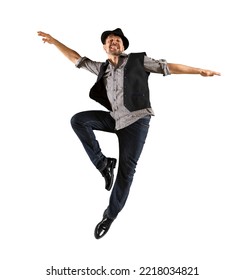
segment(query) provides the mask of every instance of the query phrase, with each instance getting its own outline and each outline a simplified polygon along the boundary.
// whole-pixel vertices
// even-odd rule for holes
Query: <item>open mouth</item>
[[[110,49],[118,49],[118,46],[116,45],[110,45]]]

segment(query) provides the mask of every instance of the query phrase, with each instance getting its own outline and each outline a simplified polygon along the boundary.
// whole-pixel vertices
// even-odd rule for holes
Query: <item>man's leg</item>
[[[106,189],[110,189],[112,185],[113,181],[113,170],[116,163],[116,159],[106,158],[103,154],[101,150],[98,142],[94,133],[94,130],[98,130],[108,132],[114,132],[115,124],[114,119],[111,117],[109,112],[99,111],[86,111],[78,113],[72,117],[71,122],[72,127],[83,145],[90,159],[97,169],[101,172],[105,179],[106,183]]]
[[[150,117],[146,117],[141,119],[129,126],[116,132],[119,140],[119,164],[117,177],[111,194],[108,208],[104,212],[103,220],[98,224],[95,230],[95,237],[100,238],[104,236],[107,232],[110,226],[113,221],[117,216],[124,206],[128,197],[130,189],[133,179],[137,163],[142,151],[147,135],[149,127]]]

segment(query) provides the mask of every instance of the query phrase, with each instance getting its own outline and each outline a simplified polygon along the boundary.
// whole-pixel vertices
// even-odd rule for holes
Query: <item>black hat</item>
[[[113,34],[120,37],[122,39],[124,47],[124,49],[127,49],[129,45],[129,41],[128,40],[124,35],[121,29],[119,28],[116,29],[111,31],[104,31],[101,36],[101,40],[103,44],[105,44],[106,38],[111,34]]]

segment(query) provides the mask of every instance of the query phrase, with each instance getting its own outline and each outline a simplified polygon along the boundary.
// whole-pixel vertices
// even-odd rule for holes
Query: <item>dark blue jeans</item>
[[[71,122],[72,127],[82,143],[90,159],[97,169],[101,171],[106,167],[106,156],[104,156],[94,133],[94,130],[109,132],[117,134],[119,145],[119,162],[117,175],[106,212],[109,218],[115,219],[124,206],[128,197],[133,178],[136,168],[137,162],[141,154],[148,132],[150,120],[150,116],[145,117],[140,119],[134,123],[120,130],[115,130],[115,122],[109,112],[101,111],[87,111],[78,113],[72,117]]]

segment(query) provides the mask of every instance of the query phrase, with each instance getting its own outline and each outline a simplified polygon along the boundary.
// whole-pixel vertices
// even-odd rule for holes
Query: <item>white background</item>
[[[11,1],[1,1],[0,8],[1,46],[0,59],[1,66],[0,101],[1,142],[0,211],[1,215],[0,246],[1,261],[0,278],[5,280],[10,279],[143,279],[139,274],[141,266],[189,266],[198,267],[200,276],[165,277],[165,279],[243,279],[243,193],[244,142],[243,123],[244,118],[243,55],[243,17],[241,1],[205,0],[139,1],[121,2],[115,1],[37,0]],[[147,51],[147,55],[156,59],[163,58],[172,63],[179,63],[219,71],[223,75],[209,78],[193,75],[150,76],[151,102],[156,115],[151,122],[150,132],[142,155],[139,162],[132,189],[126,205],[106,236],[99,241],[94,238],[93,231],[108,203],[109,193],[104,190],[104,180],[90,162],[70,124],[70,118],[79,111],[104,108],[88,98],[88,91],[97,78],[88,72],[76,69],[54,46],[44,44],[35,32],[39,30],[49,33],[81,54],[99,61],[107,59],[100,41],[101,32],[121,27],[130,42],[129,52]],[[102,266],[109,268],[129,268],[138,272],[126,277],[45,276],[49,267],[98,268]],[[96,133],[105,155],[115,157],[119,156],[116,136],[112,134]],[[162,276],[147,276],[148,279],[162,279]]]

